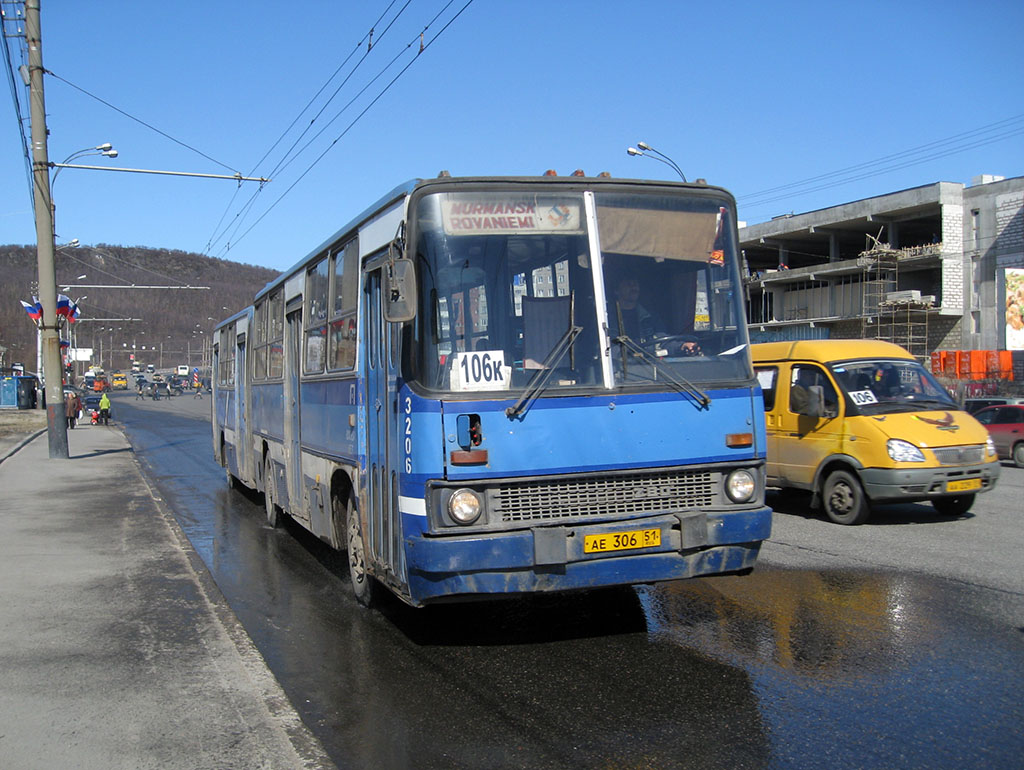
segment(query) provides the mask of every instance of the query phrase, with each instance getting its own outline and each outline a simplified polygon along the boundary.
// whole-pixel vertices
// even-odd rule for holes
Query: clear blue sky
[[[78,162],[136,168],[273,175],[247,215],[236,217],[256,187],[217,181],[65,169],[54,186],[58,240],[183,249],[284,270],[385,192],[406,180],[448,170],[454,175],[533,175],[552,168],[565,175],[577,168],[629,178],[677,178],[670,168],[648,158],[629,158],[624,149],[642,140],[674,158],[691,180],[700,176],[729,189],[738,197],[741,219],[751,223],[937,181],[969,183],[975,174],[1024,175],[1024,4],[1017,0],[978,3],[912,0],[898,3],[744,2],[727,3],[475,0],[435,39],[467,0],[411,0],[391,29],[384,30],[407,0],[397,0],[375,31],[373,48],[298,146],[313,144],[284,168],[271,171],[366,50],[365,37],[389,2],[243,2],[106,0],[102,3],[41,0],[44,67],[217,161],[184,148],[51,76],[46,81],[50,160],[59,162],[78,149],[110,141],[120,152],[118,159],[84,158]],[[13,100],[6,85],[0,109],[0,243],[35,243],[35,232]],[[423,33],[428,47],[364,115],[348,127],[418,50],[419,32],[441,11],[441,17]],[[763,191],[855,167],[859,170],[770,194]],[[350,54],[349,62],[315,102],[313,112],[300,112]],[[296,117],[299,123],[261,164],[260,160]],[[357,92],[407,50],[361,97]],[[312,139],[353,98],[354,102],[318,138]]]

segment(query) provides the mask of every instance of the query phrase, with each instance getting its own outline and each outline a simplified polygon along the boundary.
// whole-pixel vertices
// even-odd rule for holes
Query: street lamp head
[[[67,247],[76,248],[80,245],[79,239],[75,238],[69,241],[66,245]]]
[[[110,158],[114,158],[118,157],[118,152],[115,148],[101,153],[102,155]]]
[[[631,156],[642,156],[644,153],[636,148],[632,147],[627,147],[627,154]]]
[[[647,143],[641,141],[637,143],[638,148],[645,151],[648,151],[652,149]]]
[[[95,147],[96,151],[106,152],[112,150],[112,144],[108,142]]]

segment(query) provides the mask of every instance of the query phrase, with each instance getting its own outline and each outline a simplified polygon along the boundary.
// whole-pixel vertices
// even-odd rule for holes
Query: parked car
[[[1012,460],[1019,467],[1024,467],[1024,404],[1008,404],[1004,405],[987,407],[974,414],[974,418],[986,427],[995,445],[997,453],[1000,459]]]
[[[1024,405],[1024,398],[988,396],[990,397],[980,397],[968,398],[964,400],[964,410],[970,414],[974,414],[984,408],[1009,404],[1017,404]]]

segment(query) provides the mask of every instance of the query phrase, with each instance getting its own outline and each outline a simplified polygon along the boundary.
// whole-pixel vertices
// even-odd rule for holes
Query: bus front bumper
[[[406,537],[408,578],[413,604],[480,595],[564,591],[653,582],[744,571],[753,567],[762,541],[771,534],[771,508],[763,507],[747,511],[671,514],[615,523],[534,527],[530,529],[476,535],[433,537],[421,534]],[[659,529],[661,545],[587,554],[583,547],[587,536],[641,531]]]

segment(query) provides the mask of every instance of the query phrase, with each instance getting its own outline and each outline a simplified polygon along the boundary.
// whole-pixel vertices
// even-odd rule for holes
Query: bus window
[[[533,311],[560,319],[541,344],[555,343],[570,330],[570,318],[585,319],[583,331],[551,366],[559,371],[549,381],[549,388],[596,386],[601,383],[593,283],[582,194],[531,195],[521,201],[515,194],[451,193],[424,197],[419,206],[420,229],[416,246],[422,283],[421,310],[415,322],[425,331],[416,333],[423,383],[428,387],[459,391],[508,390],[525,387],[546,355],[527,366],[524,345],[524,326],[539,326],[524,319],[524,298],[570,298],[564,312],[533,304]],[[461,216],[483,210],[503,213],[500,217]],[[541,355],[540,348],[532,348],[531,353]],[[524,216],[507,216],[516,211]]]
[[[279,289],[270,296],[267,304],[268,312],[268,356],[267,373],[269,378],[281,378],[283,374],[283,366],[284,308],[281,290]]]
[[[355,364],[357,332],[358,280],[358,245],[355,239],[334,254],[334,289],[331,313],[328,361],[328,368],[332,370],[351,369]]]
[[[305,295],[306,308],[305,317],[305,339],[303,361],[303,371],[307,374],[316,374],[324,371],[326,355],[329,274],[328,269],[328,259],[325,257],[307,271]]]
[[[254,329],[253,380],[264,380],[267,376],[267,304],[265,300],[258,303],[255,308],[254,321]]]

